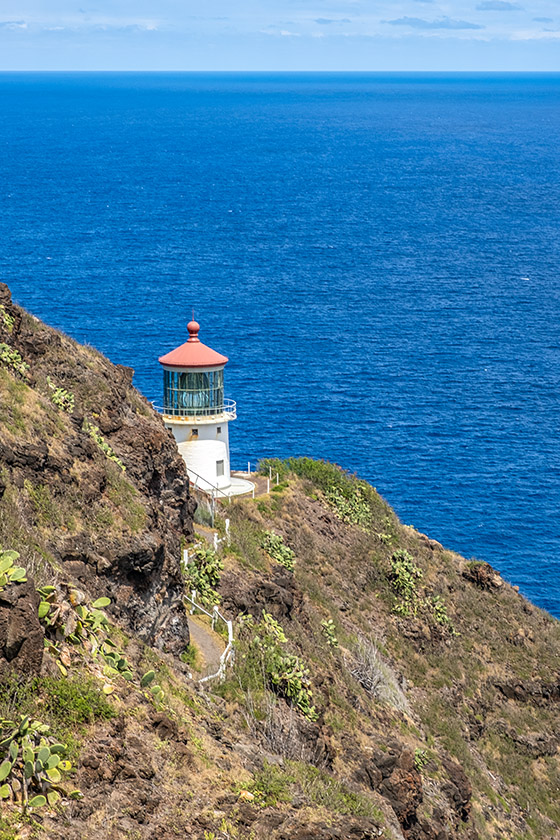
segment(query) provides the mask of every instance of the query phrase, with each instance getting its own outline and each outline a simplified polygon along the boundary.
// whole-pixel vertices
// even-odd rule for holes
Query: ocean
[[[41,318],[135,370],[135,384],[151,400],[161,403],[162,377],[157,357],[183,342],[193,307],[201,326],[200,339],[231,358],[226,370],[226,396],[238,401],[238,418],[230,428],[233,467],[267,456],[307,455],[334,461],[372,482],[405,521],[464,555],[490,562],[535,602],[560,617],[560,389],[560,75],[374,74],[4,73],[0,75],[0,278],[10,285],[15,300]]]

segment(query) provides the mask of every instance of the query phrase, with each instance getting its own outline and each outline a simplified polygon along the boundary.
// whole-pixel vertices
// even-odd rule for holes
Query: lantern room
[[[231,485],[228,422],[236,418],[236,402],[224,397],[224,366],[229,360],[201,342],[198,335],[201,327],[194,319],[187,326],[189,337],[187,342],[158,359],[163,367],[164,402],[162,412],[165,425],[172,430],[180,452],[185,460],[191,481],[205,491],[226,491]]]

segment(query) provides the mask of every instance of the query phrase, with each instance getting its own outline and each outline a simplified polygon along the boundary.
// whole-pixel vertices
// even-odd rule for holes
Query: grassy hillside
[[[193,504],[174,442],[148,404],[132,387],[130,373],[36,321],[12,304],[4,287],[0,287],[0,586],[0,840],[44,836],[65,840],[194,838],[198,840],[368,840],[379,837],[399,840],[560,838],[558,728],[560,653],[559,622],[528,602],[487,564],[462,558],[402,523],[374,488],[330,464],[303,459],[262,463],[281,478],[269,492],[221,506],[217,525],[222,541],[216,554],[208,528],[193,536]],[[200,600],[234,620],[235,654],[222,681],[198,682],[205,667],[201,650],[189,643],[182,590],[197,589]],[[183,545],[189,545],[189,564],[179,568]]]

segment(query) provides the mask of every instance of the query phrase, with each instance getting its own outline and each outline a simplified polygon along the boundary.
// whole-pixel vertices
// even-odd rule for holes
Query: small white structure
[[[229,359],[200,342],[198,335],[200,327],[194,319],[188,325],[189,338],[186,343],[159,358],[164,370],[164,401],[162,412],[166,427],[172,430],[180,451],[187,465],[190,480],[196,486],[212,495],[235,495],[252,490],[252,483],[238,479],[231,479],[228,423],[236,418],[236,403],[224,397],[224,367]]]

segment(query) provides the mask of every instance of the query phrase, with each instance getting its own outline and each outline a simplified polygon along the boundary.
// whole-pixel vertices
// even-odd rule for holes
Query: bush
[[[271,558],[282,565],[292,572],[294,568],[294,553],[289,547],[284,544],[284,540],[282,536],[270,531],[266,531],[263,537],[261,545]]]
[[[327,641],[328,645],[333,648],[337,648],[339,643],[336,634],[336,629],[334,623],[332,619],[324,620],[321,623],[322,632]]]
[[[67,413],[72,414],[74,410],[75,399],[73,393],[57,386],[50,376],[47,376],[47,384],[52,393],[50,394],[50,398],[54,405]]]
[[[202,606],[212,606],[220,602],[220,597],[215,588],[219,585],[222,570],[224,566],[222,561],[213,550],[198,546],[193,553],[193,558],[188,562],[185,571],[187,588],[197,591]]]
[[[114,461],[123,471],[127,470],[125,466],[102,436],[99,428],[84,418],[83,425],[83,430],[87,432],[108,459]]]
[[[25,377],[30,366],[25,362],[23,360],[19,352],[8,345],[4,343],[0,343],[0,362],[6,367],[23,377]]]
[[[262,769],[254,774],[253,780],[246,788],[255,795],[256,804],[263,806],[273,806],[280,802],[290,802],[296,785],[311,803],[337,814],[368,817],[383,822],[383,814],[366,795],[352,791],[349,787],[335,778],[327,772],[305,762],[289,760],[280,766],[270,764],[265,761]]]
[[[389,664],[384,661],[377,647],[369,640],[360,638],[352,651],[352,659],[344,663],[352,675],[369,694],[381,702],[391,706],[404,713],[410,713],[410,707],[402,689],[399,684],[398,677]]]
[[[251,688],[250,683],[259,687],[259,681],[265,680],[273,691],[287,700],[311,721],[316,721],[318,715],[312,703],[312,692],[310,686],[309,671],[298,657],[284,650],[287,639],[282,627],[270,614],[263,611],[262,620],[257,624],[252,616],[244,616],[240,622],[237,646],[241,655],[236,657],[236,661],[240,659],[247,678],[244,682],[246,688]]]
[[[357,525],[367,531],[371,528],[374,509],[381,508],[387,514],[390,510],[370,485],[334,464],[309,458],[289,458],[284,461],[276,459],[266,459],[259,463],[259,472],[268,475],[271,467],[273,475],[277,473],[283,482],[290,472],[309,481],[324,494],[327,501],[343,521]]]
[[[394,552],[391,558],[391,571],[389,576],[393,589],[401,600],[396,602],[393,608],[395,613],[405,616],[416,615],[418,608],[417,582],[422,578],[423,574],[420,568],[415,565],[413,557],[405,550],[399,550]]]
[[[116,715],[116,711],[103,693],[92,679],[46,677],[39,681],[38,686],[44,699],[44,707],[52,720],[70,727],[76,725],[90,723],[98,719],[106,720],[112,718]]]

